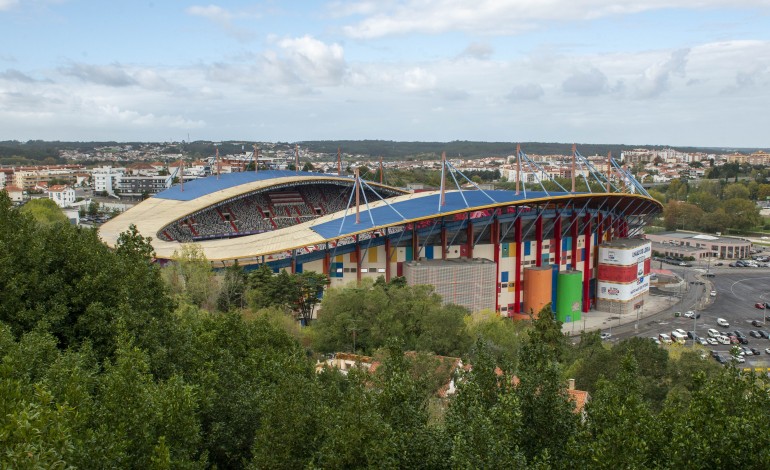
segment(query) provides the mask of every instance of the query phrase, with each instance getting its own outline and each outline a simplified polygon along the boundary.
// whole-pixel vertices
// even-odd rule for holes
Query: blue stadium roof
[[[249,172],[229,173],[220,175],[219,178],[212,176],[207,177],[185,182],[183,192],[180,185],[176,185],[153,196],[155,198],[185,201],[189,201],[225,189],[244,184],[276,178],[304,176],[311,177],[340,177],[335,174],[327,174],[312,172],[300,172],[284,170],[264,170],[257,173],[253,172]]]
[[[446,193],[445,206],[439,208],[440,193],[436,193],[423,197],[396,202],[391,202],[389,206],[384,206],[366,210],[366,206],[361,205],[360,224],[355,224],[355,207],[349,209],[346,217],[319,224],[312,226],[312,230],[327,239],[338,237],[408,220],[427,218],[445,213],[449,213],[466,210],[470,208],[487,206],[491,204],[497,204],[514,203],[529,200],[564,195],[575,195],[570,193],[561,193],[537,191],[520,192],[517,196],[516,191],[500,190],[474,191],[452,192]],[[463,199],[464,195],[467,204]]]

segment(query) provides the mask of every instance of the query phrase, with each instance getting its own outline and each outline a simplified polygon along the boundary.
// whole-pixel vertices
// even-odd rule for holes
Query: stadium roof
[[[197,242],[209,260],[246,259],[296,249],[391,226],[434,218],[440,215],[449,215],[500,207],[548,202],[558,205],[574,204],[578,207],[597,208],[608,201],[607,208],[615,207],[630,214],[640,210],[644,202],[652,202],[660,211],[660,204],[645,195],[622,193],[572,193],[497,191],[446,191],[445,206],[440,206],[440,191],[405,194],[383,200],[360,202],[360,223],[356,223],[355,208],[326,215],[304,223],[273,231],[233,238],[216,239]],[[159,258],[171,258],[182,244],[157,239],[157,233],[169,223],[233,197],[274,186],[302,183],[341,181],[353,184],[353,179],[334,175],[285,171],[267,171],[258,173],[238,173],[207,178],[186,183],[184,190],[176,186],[144,201],[128,211],[103,225],[100,230],[100,236],[109,246],[114,246],[120,233],[134,223],[142,235],[153,237],[153,245]]]

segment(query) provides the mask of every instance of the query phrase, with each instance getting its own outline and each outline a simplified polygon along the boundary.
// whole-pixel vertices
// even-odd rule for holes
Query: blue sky
[[[770,148],[767,126],[770,121],[770,0],[392,0],[229,1],[216,3],[173,1],[0,0],[0,140],[14,139],[151,141],[198,140],[292,141],[323,139],[347,139],[532,141]]]

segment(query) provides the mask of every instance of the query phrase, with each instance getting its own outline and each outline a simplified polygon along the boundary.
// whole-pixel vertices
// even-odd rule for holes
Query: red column
[[[385,278],[386,282],[389,282],[391,278],[391,243],[390,238],[386,237],[384,246],[385,248],[386,265],[385,266]]]
[[[521,293],[521,276],[522,254],[522,224],[520,216],[517,215],[514,225],[514,236],[515,240],[516,252],[515,275],[514,273],[515,285],[514,313],[520,313]]]
[[[419,236],[418,236],[416,223],[413,223],[412,226],[413,227],[412,234],[412,260],[419,260]]]
[[[536,266],[539,267],[542,265],[542,258],[543,236],[543,219],[541,215],[537,217],[535,222],[536,240]]]
[[[585,225],[584,229],[585,249],[585,256],[583,262],[583,308],[582,310],[584,313],[590,311],[590,288],[591,270],[590,266],[591,252],[591,214],[586,212],[584,220]]]
[[[290,272],[293,274],[297,273],[296,272],[296,252],[294,251],[292,251],[291,257],[290,268]]]
[[[620,231],[620,238],[624,238],[628,237],[628,224],[627,220],[619,219]]]
[[[612,215],[608,215],[606,219],[607,235],[607,241],[610,241],[614,238],[613,225],[614,220]]]
[[[560,264],[561,266],[562,241],[561,233],[562,227],[561,218],[561,214],[557,213],[555,217],[554,224],[554,243],[556,244],[554,254],[554,263],[558,266],[561,271]]]
[[[327,249],[324,254],[323,263],[322,273],[330,277],[330,254],[327,247]]]
[[[500,307],[499,303],[500,291],[499,287],[500,283],[500,222],[496,217],[492,224],[491,230],[490,230],[494,253],[494,260],[496,271],[495,284],[496,282],[495,297],[495,311],[500,313]]]
[[[573,211],[571,218],[571,227],[572,249],[571,247],[572,260],[571,265],[573,270],[578,270],[578,255],[578,246],[579,224],[577,213]]]
[[[598,211],[596,218],[597,231],[596,234],[597,240],[597,244],[601,244],[605,241],[603,240],[604,234],[604,222],[602,213]]]
[[[442,225],[440,234],[441,238],[441,249],[442,259],[445,260],[447,259],[447,254],[448,250],[447,243],[447,234],[446,227]]]
[[[467,256],[471,260],[473,257],[473,223],[469,216],[467,223],[466,232]]]
[[[362,279],[361,272],[362,256],[361,252],[361,248],[358,235],[355,235],[355,243],[356,265],[356,274],[357,282],[360,283]]]

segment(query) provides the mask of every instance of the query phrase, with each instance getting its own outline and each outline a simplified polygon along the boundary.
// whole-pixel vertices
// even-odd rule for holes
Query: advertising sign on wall
[[[609,246],[599,246],[599,264],[623,265],[625,266],[637,264],[651,257],[651,242],[646,243],[632,248],[625,248]]]
[[[649,276],[646,276],[634,282],[623,284],[598,281],[597,290],[597,297],[601,299],[621,301],[627,301],[649,291]]]

